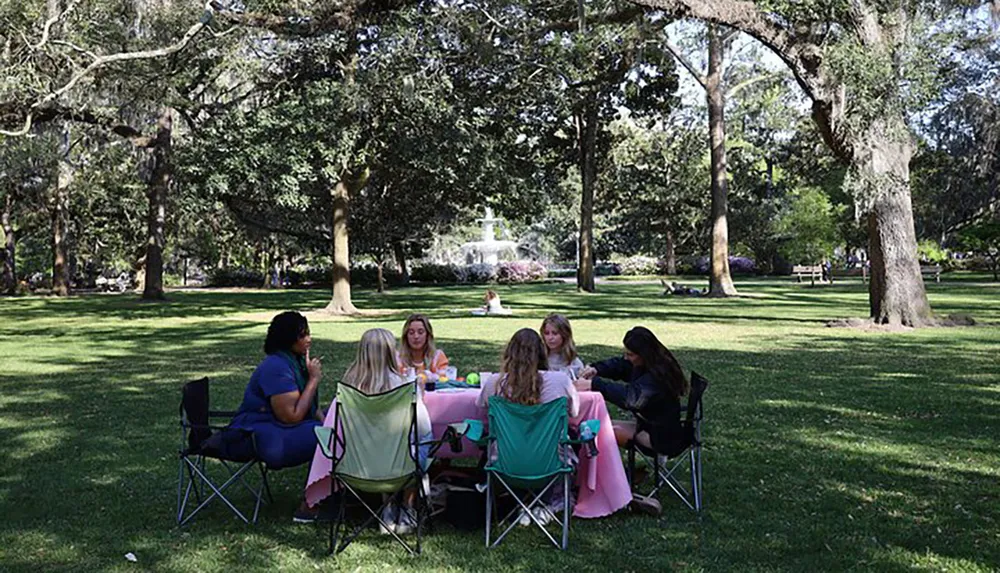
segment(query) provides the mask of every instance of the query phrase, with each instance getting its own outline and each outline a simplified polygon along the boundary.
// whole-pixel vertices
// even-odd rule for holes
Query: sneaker
[[[662,512],[662,507],[660,503],[657,499],[640,495],[641,494],[633,493],[633,498],[630,507],[634,510],[639,511],[648,515],[659,516]]]
[[[395,528],[395,532],[400,535],[412,533],[417,527],[417,521],[415,513],[412,508],[403,508],[399,513]]]
[[[554,516],[562,512],[564,508],[564,504],[560,495],[558,499],[552,499],[547,505],[548,511]],[[575,495],[571,494],[569,502],[570,511],[572,512],[575,507],[576,499]]]
[[[537,507],[532,510],[532,513],[535,519],[540,525],[545,526],[552,520],[553,516],[547,508],[543,507]]]
[[[380,525],[380,532],[385,535],[387,535],[391,532],[400,533],[397,523],[399,513],[399,509],[394,501],[390,501],[383,509],[380,517],[382,522]]]
[[[523,527],[528,527],[531,523],[531,519],[526,512],[522,510],[518,518],[518,524]]]
[[[317,522],[319,515],[319,506],[311,508],[303,504],[293,514],[293,523],[306,524]]]
[[[293,523],[304,524],[314,523],[318,521],[329,521],[333,520],[335,516],[335,512],[328,504],[324,503],[317,504],[315,507],[310,507],[303,502],[293,514]]]

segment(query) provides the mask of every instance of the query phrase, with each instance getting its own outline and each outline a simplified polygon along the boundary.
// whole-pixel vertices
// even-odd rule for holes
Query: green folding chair
[[[570,477],[573,469],[570,463],[570,447],[575,444],[587,444],[591,455],[597,455],[595,441],[600,421],[589,420],[580,425],[585,439],[570,439],[568,435],[567,401],[565,397],[539,405],[527,406],[511,402],[500,396],[491,396],[488,402],[489,433],[484,440],[489,453],[495,444],[496,456],[485,467],[487,478],[486,523],[486,545],[488,549],[499,544],[516,525],[522,511],[555,546],[565,550],[568,544],[570,513]],[[561,520],[552,520],[562,527],[561,544],[531,511],[537,506],[549,511],[542,498],[561,480],[563,484],[563,508]],[[499,483],[518,504],[496,525],[504,531],[495,539],[491,539],[493,514],[496,505],[494,481]],[[468,437],[473,440],[482,430],[472,421],[466,420],[473,428]]]
[[[424,469],[419,462],[417,453],[420,446],[429,446],[429,457],[433,456],[442,443],[449,442],[457,448],[460,438],[451,427],[441,440],[420,443],[416,423],[415,384],[410,383],[377,395],[368,395],[346,384],[339,384],[333,427],[317,427],[315,431],[322,453],[332,461],[330,502],[334,504],[337,517],[329,523],[329,553],[342,552],[374,519],[382,526],[411,554],[419,554],[421,550],[422,527],[427,507],[427,493],[423,486]],[[382,521],[381,513],[390,500],[399,497],[407,487],[416,487],[418,492],[416,505],[417,521],[415,549]],[[346,494],[354,497],[371,515],[349,535],[343,536],[337,548],[338,538],[347,532],[345,517]],[[386,501],[376,511],[361,496],[359,492],[389,494]]]

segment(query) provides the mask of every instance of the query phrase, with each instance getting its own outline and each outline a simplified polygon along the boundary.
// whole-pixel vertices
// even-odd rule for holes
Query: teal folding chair
[[[496,456],[485,467],[487,478],[486,523],[486,548],[497,546],[516,525],[522,511],[555,546],[565,550],[568,544],[570,513],[570,479],[573,468],[569,462],[571,445],[588,444],[591,455],[596,455],[595,439],[599,428],[599,420],[589,420],[580,426],[591,435],[586,439],[570,439],[568,435],[567,401],[565,397],[539,405],[527,406],[511,402],[500,396],[491,396],[488,403],[489,434],[483,439],[489,453],[495,446]],[[561,480],[563,485],[563,502],[562,520],[552,520],[562,527],[561,544],[531,511],[537,506],[549,511],[543,497]],[[516,505],[496,526],[503,533],[491,540],[492,518],[496,504],[494,483],[500,484],[516,501]],[[467,437],[474,440],[481,432],[481,426],[466,420],[473,428]]]
[[[411,554],[420,554],[423,522],[427,509],[427,493],[423,486],[425,470],[420,464],[417,452],[421,446],[430,446],[428,460],[446,440],[456,447],[459,437],[451,427],[441,440],[420,443],[416,423],[415,385],[410,383],[377,395],[368,395],[346,384],[339,384],[333,427],[317,427],[315,431],[322,453],[332,461],[330,502],[334,504],[337,517],[329,522],[329,553],[342,552],[374,519]],[[381,512],[392,499],[398,497],[408,487],[415,487],[418,493],[416,506],[417,520],[415,549],[382,521]],[[349,535],[343,536],[337,548],[338,537],[347,532],[345,518],[346,494],[354,497],[371,515]],[[361,493],[388,494],[387,499],[378,509],[374,509],[361,497]]]

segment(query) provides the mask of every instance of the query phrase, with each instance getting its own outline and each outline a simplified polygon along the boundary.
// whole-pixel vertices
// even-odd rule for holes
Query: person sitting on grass
[[[540,330],[546,349],[549,370],[562,372],[568,375],[571,379],[575,380],[584,366],[576,351],[571,325],[569,321],[564,315],[554,313],[548,315],[543,321]]]
[[[405,376],[409,370],[413,369],[415,374],[425,373],[434,377],[444,373],[449,364],[449,359],[442,350],[436,348],[433,329],[429,320],[424,314],[411,314],[405,321],[399,347],[398,360],[398,370]]]
[[[509,315],[513,312],[508,308],[503,308],[499,295],[491,289],[488,289],[485,294],[483,299],[484,303],[483,307],[471,311],[475,315]]]
[[[572,380],[565,373],[549,370],[546,348],[537,332],[526,327],[517,331],[508,342],[503,354],[501,372],[483,381],[476,403],[481,408],[487,408],[490,396],[498,395],[512,402],[525,405],[536,405],[567,397],[568,415],[572,418],[579,414],[579,397]],[[545,525],[557,510],[561,510],[562,487],[560,482],[550,490],[547,502],[550,509],[536,508],[533,512],[537,520]],[[523,526],[531,524],[528,515],[521,515],[518,522]],[[495,450],[489,455],[496,456]]]
[[[634,415],[637,421],[612,421],[617,443],[623,447],[633,440],[642,446],[662,454],[675,455],[684,449],[680,398],[688,393],[689,383],[675,357],[646,327],[637,326],[628,331],[623,339],[624,356],[601,361],[584,369],[574,384],[579,391],[598,391],[610,402]],[[633,504],[643,511],[658,514],[661,510],[657,500],[634,495]]]
[[[407,383],[398,370],[395,351],[396,341],[392,333],[385,329],[377,328],[366,331],[363,335],[359,344],[355,361],[350,365],[343,377],[343,383],[352,387],[367,395],[376,395],[392,390]],[[381,518],[386,525],[397,534],[411,533],[417,526],[415,508],[417,491],[414,487],[404,492],[404,500],[403,507],[399,507],[395,500],[391,500],[382,511]],[[426,442],[432,440],[433,436],[430,417],[422,398],[417,398],[416,405],[418,442]],[[417,453],[417,460],[426,471],[430,463],[429,454],[429,446],[419,446]],[[388,534],[387,530],[383,527],[381,532]]]

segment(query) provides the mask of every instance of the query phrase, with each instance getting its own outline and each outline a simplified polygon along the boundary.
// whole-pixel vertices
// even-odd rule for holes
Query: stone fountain
[[[495,217],[491,208],[485,207],[485,217],[475,220],[482,225],[481,241],[468,242],[461,245],[462,252],[467,264],[483,263],[494,265],[498,264],[500,253],[516,253],[517,242],[510,240],[496,240],[494,224],[500,224],[503,235],[506,237],[506,231],[503,227],[502,218]]]

